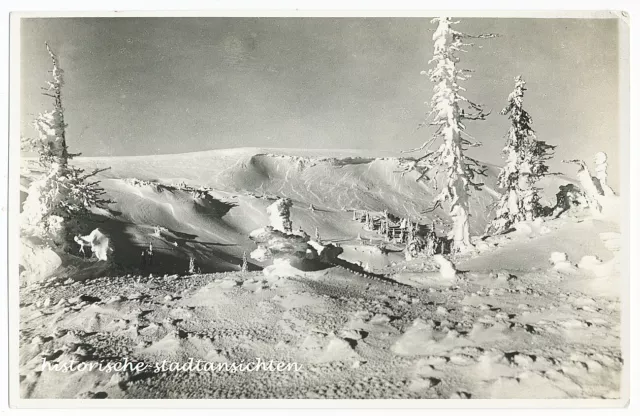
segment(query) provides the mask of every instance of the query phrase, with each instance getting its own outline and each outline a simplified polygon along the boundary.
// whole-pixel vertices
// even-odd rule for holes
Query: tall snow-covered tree
[[[541,215],[539,188],[535,186],[536,182],[548,174],[547,160],[551,158],[553,146],[537,139],[531,126],[532,122],[531,116],[523,107],[523,101],[526,83],[519,75],[515,80],[515,87],[508,97],[508,105],[501,111],[501,115],[507,115],[511,121],[511,126],[507,135],[507,141],[503,151],[506,157],[506,166],[501,170],[498,180],[498,187],[505,189],[498,203],[494,220],[489,224],[489,228],[499,233],[509,229],[515,222],[531,220]]]
[[[64,244],[68,239],[70,232],[75,231],[81,218],[88,213],[91,207],[104,207],[112,201],[104,198],[105,191],[98,186],[99,182],[89,180],[102,170],[96,170],[87,174],[81,169],[71,166],[69,162],[76,154],[69,153],[66,141],[66,127],[62,102],[63,72],[59,65],[58,59],[47,43],[45,45],[52,62],[52,79],[46,83],[43,94],[53,99],[53,109],[38,115],[33,124],[38,136],[34,138],[22,138],[22,149],[37,153],[44,172],[42,176],[31,183],[23,208],[21,224],[24,230],[38,236],[47,238],[59,244]]]
[[[484,184],[473,181],[477,175],[484,175],[485,169],[479,162],[466,154],[467,149],[481,145],[465,132],[464,120],[483,120],[488,114],[483,108],[464,97],[461,93],[465,90],[459,83],[469,78],[470,70],[458,68],[459,59],[458,52],[465,52],[464,47],[473,45],[462,41],[467,38],[492,38],[495,34],[471,35],[454,30],[453,25],[459,23],[453,21],[448,17],[441,17],[431,20],[438,25],[433,36],[434,46],[433,58],[428,62],[436,65],[426,73],[435,85],[431,103],[430,122],[422,123],[435,126],[436,130],[432,137],[417,149],[410,150],[410,152],[425,150],[425,154],[415,160],[410,161],[407,170],[416,170],[419,174],[418,181],[433,181],[434,187],[443,186],[435,200],[434,208],[445,202],[449,202],[449,213],[453,223],[448,237],[452,240],[451,249],[455,252],[464,252],[472,247],[469,230],[469,192],[471,187],[478,189]],[[442,144],[435,150],[428,150],[437,139],[442,139]]]

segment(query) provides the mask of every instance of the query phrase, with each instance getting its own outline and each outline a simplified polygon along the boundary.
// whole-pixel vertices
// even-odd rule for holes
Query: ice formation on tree
[[[594,215],[600,214],[602,212],[601,197],[604,196],[604,192],[598,189],[598,185],[591,174],[585,162],[581,160],[576,159],[572,160],[562,160],[566,163],[574,163],[578,165],[578,172],[577,177],[579,181],[588,205]]]
[[[109,238],[102,233],[99,229],[94,229],[89,235],[85,236],[75,236],[74,239],[82,248],[86,247],[90,247],[91,252],[95,254],[96,258],[100,261],[108,261],[108,253],[112,250],[109,243]]]
[[[608,175],[607,170],[608,166],[606,153],[602,152],[597,152],[594,159],[595,165],[595,172],[601,188],[605,196],[611,196],[615,195],[612,189],[608,184],[607,179]]]
[[[74,236],[74,240],[79,246],[79,253],[85,258],[87,253],[85,249],[88,248],[90,251],[91,244],[78,236]]]
[[[431,105],[432,110],[430,114],[433,118],[430,124],[437,127],[435,134],[420,147],[411,151],[425,150],[426,154],[411,162],[407,170],[416,170],[419,174],[418,180],[432,179],[435,186],[437,177],[444,177],[443,188],[436,198],[434,208],[447,200],[450,204],[450,215],[454,223],[448,238],[452,240],[452,250],[457,252],[464,251],[472,247],[469,232],[469,206],[468,197],[470,185],[477,189],[483,184],[473,182],[475,175],[484,175],[484,168],[479,162],[464,153],[468,148],[481,145],[465,132],[464,120],[483,120],[487,115],[480,106],[470,101],[460,94],[464,89],[458,83],[469,78],[469,70],[459,69],[456,65],[459,61],[457,54],[472,44],[463,43],[464,38],[483,38],[496,37],[492,34],[472,36],[452,29],[454,22],[448,17],[441,17],[431,20],[439,25],[433,35],[434,47],[433,59],[429,63],[435,62],[435,67],[428,72],[430,79],[435,85]],[[437,150],[431,151],[430,147],[439,137],[444,141]],[[461,107],[461,103],[468,109],[467,114]],[[430,175],[432,169],[436,170],[435,175]]]
[[[189,259],[189,265],[188,272],[189,274],[193,274],[200,273],[200,270],[198,266],[196,265],[195,258],[191,256]]]
[[[519,221],[532,221],[541,214],[539,190],[534,184],[548,173],[548,168],[546,161],[551,157],[554,146],[549,145],[537,139],[531,126],[531,117],[523,107],[523,100],[526,82],[519,76],[515,78],[515,87],[508,97],[508,105],[501,111],[501,115],[508,115],[511,121],[511,125],[507,137],[507,142],[502,152],[506,155],[506,165],[502,168],[498,180],[498,186],[505,189],[498,203],[495,219],[490,223],[488,229],[492,229],[497,232],[503,232]]]
[[[39,114],[33,124],[38,135],[36,138],[22,138],[22,149],[38,153],[40,163],[45,169],[43,176],[35,180],[30,184],[27,197],[23,205],[21,224],[23,231],[29,234],[42,237],[61,245],[65,245],[69,233],[83,215],[87,214],[92,206],[102,207],[112,201],[102,198],[105,192],[98,186],[98,182],[87,181],[101,170],[86,174],[82,170],[69,165],[69,160],[75,155],[68,152],[66,141],[66,127],[62,102],[63,71],[59,67],[58,59],[47,44],[46,48],[52,61],[52,81],[47,82],[44,94],[54,99],[53,110]]]
[[[289,209],[292,205],[291,200],[282,198],[266,208],[270,216],[270,225],[256,230],[250,233],[250,237],[259,247],[249,255],[254,259],[261,262],[273,259],[285,260],[289,262],[317,258],[317,252],[312,245],[309,244],[310,238],[308,234],[301,230],[297,231],[292,231],[292,223],[290,219],[290,211]]]
[[[281,198],[267,208],[267,213],[269,214],[270,222],[271,226],[275,229],[284,232],[291,232],[292,228],[292,223],[290,219],[290,209],[292,206],[292,201],[287,198]]]
[[[246,252],[247,251],[243,252],[242,261],[241,271],[244,272],[248,272],[248,264]]]

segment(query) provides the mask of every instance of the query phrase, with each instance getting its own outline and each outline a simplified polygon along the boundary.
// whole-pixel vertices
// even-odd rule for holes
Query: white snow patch
[[[602,261],[596,256],[588,255],[582,258],[578,264],[578,268],[583,269],[592,270],[597,266],[602,265]]]
[[[62,261],[60,257],[51,249],[45,246],[36,243],[27,238],[21,238],[20,265],[25,269],[21,276],[22,277],[28,276],[28,281],[39,281],[46,280],[61,265]]]
[[[438,254],[433,256],[433,258],[439,267],[439,271],[442,278],[447,279],[452,281],[456,279],[457,271],[452,262],[443,256]]]
[[[303,276],[306,274],[295,267],[291,263],[291,259],[281,258],[273,258],[273,264],[263,269],[264,275],[269,276],[290,277]]]
[[[553,269],[561,273],[572,274],[578,271],[577,270],[576,267],[569,262],[567,254],[563,252],[552,252],[549,260],[553,266]]]

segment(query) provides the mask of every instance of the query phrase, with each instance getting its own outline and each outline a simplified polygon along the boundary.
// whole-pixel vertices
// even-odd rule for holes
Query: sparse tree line
[[[418,173],[417,181],[424,182],[436,189],[441,188],[428,212],[448,202],[452,227],[448,235],[451,252],[464,252],[472,248],[469,230],[469,196],[471,188],[478,190],[484,185],[475,179],[485,175],[486,168],[467,154],[467,149],[482,145],[466,132],[466,120],[484,120],[489,114],[483,108],[464,97],[461,92],[466,90],[459,83],[469,78],[471,70],[459,68],[460,59],[458,54],[473,43],[465,43],[465,39],[475,38],[484,39],[499,36],[495,34],[470,35],[453,29],[454,21],[447,17],[432,19],[437,25],[433,38],[434,43],[433,68],[428,71],[422,71],[435,85],[427,121],[419,126],[430,125],[436,128],[435,133],[421,146],[406,152],[424,151],[424,155],[404,161],[405,167],[402,174],[414,171]],[[531,221],[539,217],[551,214],[555,209],[541,206],[540,189],[535,184],[550,173],[547,162],[553,155],[554,146],[537,138],[532,127],[532,118],[523,106],[526,82],[520,76],[516,76],[514,90],[508,95],[507,105],[500,113],[509,117],[511,124],[503,150],[506,162],[499,175],[497,184],[503,191],[496,205],[494,218],[487,226],[486,234],[505,232],[518,222]],[[569,161],[580,165],[579,178],[589,206],[598,211],[598,196],[614,195],[607,183],[606,155],[601,152],[596,155],[596,177],[592,177],[583,161]],[[559,203],[573,196],[558,194]],[[431,146],[440,139],[441,145],[432,151]]]

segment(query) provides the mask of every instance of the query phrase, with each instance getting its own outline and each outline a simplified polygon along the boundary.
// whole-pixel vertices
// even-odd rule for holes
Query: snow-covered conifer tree
[[[43,89],[43,94],[52,98],[54,102],[52,110],[39,114],[33,124],[38,135],[36,138],[22,138],[22,149],[36,152],[45,171],[42,177],[33,181],[29,188],[28,196],[23,205],[22,224],[24,230],[49,239],[59,244],[63,244],[68,240],[68,235],[77,224],[81,216],[88,213],[91,207],[102,207],[111,202],[103,197],[105,192],[98,186],[98,182],[87,180],[103,170],[97,170],[85,175],[84,170],[70,166],[68,161],[79,154],[69,153],[66,141],[66,127],[62,102],[63,72],[59,65],[57,57],[46,43],[47,51],[52,61],[52,78]]]
[[[458,83],[467,79],[471,70],[457,68],[459,61],[458,52],[464,52],[464,47],[472,45],[462,41],[466,38],[489,38],[497,36],[492,34],[478,35],[471,35],[454,30],[452,26],[457,23],[445,16],[431,20],[438,25],[433,37],[434,45],[433,59],[428,63],[435,63],[435,67],[428,71],[431,82],[435,84],[433,96],[431,100],[430,125],[436,126],[436,133],[420,147],[411,151],[425,150],[426,154],[415,160],[410,162],[409,170],[417,170],[420,175],[418,180],[432,180],[437,187],[437,177],[443,178],[442,189],[435,199],[434,209],[445,201],[450,203],[449,211],[453,224],[449,237],[452,241],[452,252],[462,252],[472,247],[469,232],[469,204],[468,200],[470,187],[479,189],[482,184],[474,182],[475,175],[484,175],[485,168],[477,161],[465,154],[467,148],[481,145],[465,132],[464,120],[482,120],[488,115],[481,107],[461,95],[464,90]],[[429,151],[430,147],[440,137],[443,142],[437,150]],[[434,175],[430,175],[432,170],[436,171]],[[466,114],[463,107],[467,108]]]
[[[608,170],[607,156],[605,152],[597,152],[594,158],[596,178],[598,179],[601,188],[605,196],[609,196],[616,195],[612,189],[608,184],[608,177],[607,168]]]
[[[248,262],[246,254],[246,251],[243,252],[241,271],[244,273],[248,272]]]
[[[495,219],[489,224],[489,228],[499,232],[505,231],[515,223],[519,221],[532,220],[541,214],[539,188],[535,187],[536,182],[548,174],[547,160],[551,157],[554,146],[549,145],[537,139],[531,126],[531,117],[523,107],[523,100],[526,82],[519,76],[515,79],[515,87],[508,97],[508,105],[501,111],[501,115],[507,115],[511,121],[511,126],[507,135],[507,141],[503,151],[506,156],[506,164],[499,175],[498,186],[505,189],[498,203]]]

